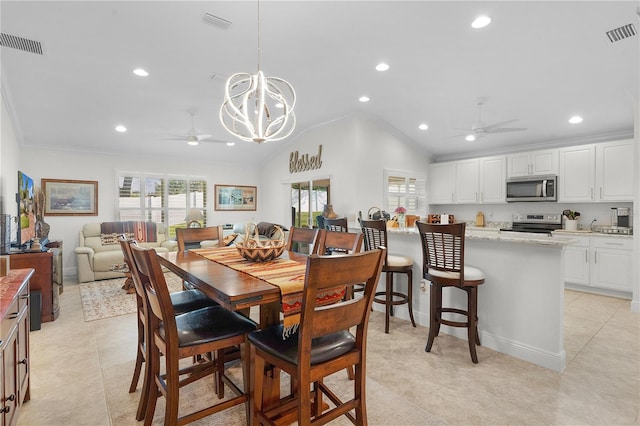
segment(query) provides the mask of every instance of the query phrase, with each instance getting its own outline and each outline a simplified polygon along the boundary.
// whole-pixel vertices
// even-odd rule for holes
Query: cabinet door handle
[[[11,314],[6,318],[11,319],[16,319],[18,317],[18,313],[14,313],[12,314]]]
[[[594,263],[597,263],[597,251],[594,251]]]
[[[587,249],[585,249],[585,263],[588,263],[589,261],[589,250]]]
[[[590,199],[594,200],[593,199],[594,197],[593,193],[594,195],[593,187],[591,187],[590,190]]]
[[[601,200],[603,196],[603,194],[602,187],[599,188],[600,196],[599,196]]]
[[[20,361],[17,363],[20,364],[27,365],[27,358],[25,358]]]
[[[3,410],[0,410],[0,413],[9,413],[10,411],[10,407],[8,406],[6,406],[1,409]]]

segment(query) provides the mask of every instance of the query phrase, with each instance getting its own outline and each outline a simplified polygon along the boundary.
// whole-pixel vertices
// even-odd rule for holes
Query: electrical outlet
[[[426,280],[422,279],[420,282],[420,290],[422,293],[426,293],[428,287],[427,282]]]

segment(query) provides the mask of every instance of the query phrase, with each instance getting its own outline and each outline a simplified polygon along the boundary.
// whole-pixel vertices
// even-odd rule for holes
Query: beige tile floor
[[[390,392],[394,395],[392,411],[419,407],[434,416],[429,423],[512,425],[528,424],[593,425],[640,425],[640,314],[629,312],[629,301],[570,291],[565,295],[565,346],[567,354],[567,368],[562,374],[480,347],[478,365],[471,364],[465,341],[444,335],[437,338],[432,353],[423,352],[427,331],[425,327],[412,328],[407,321],[393,319],[390,335],[383,334],[383,315],[373,312],[369,331],[368,376],[375,385],[368,388]],[[135,319],[133,314],[86,323],[83,318],[77,283],[66,283],[61,299],[61,315],[55,322],[43,324],[42,329],[31,333],[31,401],[25,404],[18,420],[18,425],[110,425],[137,424],[133,418],[128,422],[117,420],[119,407],[108,404],[105,392],[113,368],[125,364],[129,369],[135,357]],[[390,415],[371,424],[396,425],[398,416]],[[121,392],[126,393],[131,372],[125,371]]]

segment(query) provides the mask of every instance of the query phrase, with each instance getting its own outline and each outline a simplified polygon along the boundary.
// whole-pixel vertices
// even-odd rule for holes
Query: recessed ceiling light
[[[235,144],[235,142],[227,142],[226,145],[229,146],[234,146]]]
[[[141,68],[137,68],[133,70],[133,73],[138,76],[145,77],[149,75],[149,73],[145,70]]]
[[[487,16],[483,15],[478,17],[472,22],[471,26],[476,29],[483,28],[490,24],[491,20],[491,18]]]
[[[186,142],[189,144],[187,145],[195,146],[199,145],[199,142],[194,140]]]
[[[423,123],[418,126],[420,130],[427,130],[429,128],[427,124],[425,123]]]
[[[359,101],[363,103],[371,101],[370,100],[370,98],[366,96],[361,96],[359,99]]]
[[[577,116],[573,116],[567,121],[572,124],[577,124],[582,122],[583,120],[584,119],[580,116],[579,116],[575,115]]]
[[[380,63],[376,66],[376,70],[379,71],[386,71],[391,67],[386,63]]]
[[[117,125],[115,128],[115,129],[117,132],[121,132],[122,133],[127,131],[127,128],[125,126],[121,125]]]
[[[465,140],[470,142],[475,141],[476,138],[475,137],[473,134],[470,134],[465,137]]]

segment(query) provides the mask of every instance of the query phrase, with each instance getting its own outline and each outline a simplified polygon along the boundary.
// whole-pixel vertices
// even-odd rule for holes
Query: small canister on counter
[[[482,211],[480,211],[476,214],[475,225],[475,226],[480,227],[484,227],[485,225],[485,220],[484,215]]]

